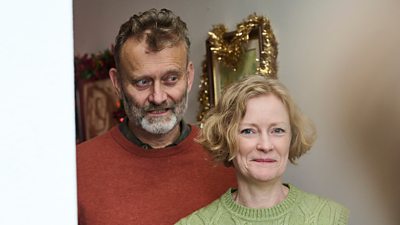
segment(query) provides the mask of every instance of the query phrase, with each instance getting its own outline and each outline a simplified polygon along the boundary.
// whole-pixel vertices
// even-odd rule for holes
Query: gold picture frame
[[[253,14],[248,17],[245,21],[237,25],[237,30],[228,33],[224,25],[217,25],[209,32],[209,36],[206,42],[206,59],[203,63],[203,73],[200,86],[200,111],[197,119],[201,122],[208,110],[216,104],[224,87],[246,75],[259,74],[267,76],[276,79],[277,77],[277,63],[278,45],[268,19],[264,17]]]

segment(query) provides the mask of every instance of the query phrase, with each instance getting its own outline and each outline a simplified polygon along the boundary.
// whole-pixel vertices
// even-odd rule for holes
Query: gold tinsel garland
[[[199,87],[200,91],[199,99],[200,105],[200,111],[197,118],[200,123],[200,127],[202,127],[201,125],[202,123],[201,122],[203,119],[205,115],[209,110],[211,107],[209,96],[209,82],[207,74],[207,64],[206,60],[205,60],[202,65],[202,76]]]
[[[215,25],[209,33],[209,37],[210,49],[217,60],[224,64],[227,67],[236,70],[236,67],[244,50],[244,47],[249,41],[250,32],[258,27],[262,29],[262,40],[259,40],[262,44],[259,61],[259,66],[256,73],[277,79],[277,65],[278,45],[268,19],[265,17],[252,14],[244,21],[237,25],[233,38],[228,41],[223,37],[227,32],[225,25]],[[197,120],[202,121],[206,113],[211,107],[209,96],[209,78],[207,72],[207,63],[203,62],[203,72],[200,86],[200,94],[199,99],[201,107]]]

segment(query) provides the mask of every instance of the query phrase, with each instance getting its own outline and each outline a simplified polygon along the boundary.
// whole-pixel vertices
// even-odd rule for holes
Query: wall
[[[158,8],[165,7],[172,9],[188,23],[192,42],[191,57],[197,70],[195,84],[199,84],[201,64],[205,54],[205,40],[212,25],[222,23],[233,29],[235,25],[254,12],[269,17],[279,42],[279,79],[287,85],[298,104],[308,116],[313,119],[319,132],[319,139],[311,152],[302,158],[297,166],[290,166],[285,179],[308,191],[332,198],[350,208],[351,212],[351,224],[373,225],[378,224],[396,225],[400,221],[398,204],[400,200],[399,191],[400,182],[396,173],[400,168],[397,161],[400,157],[400,145],[398,136],[400,129],[400,48],[398,44],[400,37],[397,21],[400,21],[400,2],[392,0],[371,1],[351,0],[320,1],[258,0],[247,1],[235,0],[207,0],[201,1],[189,0],[185,1],[173,0],[163,2],[154,0],[140,1],[117,0],[113,1],[74,0],[74,22],[75,54],[96,52],[110,47],[121,23],[129,18],[132,13],[154,7]],[[199,92],[196,85],[189,98],[191,105],[186,117],[187,121],[194,122],[198,111],[197,97]]]
[[[39,0],[33,1],[25,0],[23,1],[5,1],[0,3],[0,25],[1,29],[0,46],[0,63],[2,72],[0,76],[0,97],[1,101],[0,110],[0,225],[68,225],[77,223],[76,208],[74,104],[72,0],[59,1],[45,0]]]

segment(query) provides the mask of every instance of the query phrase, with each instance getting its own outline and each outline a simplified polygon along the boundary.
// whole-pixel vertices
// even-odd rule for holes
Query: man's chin
[[[175,116],[171,117],[173,118],[156,118],[158,119],[150,118],[152,119],[145,118],[141,121],[141,125],[143,129],[150,133],[155,134],[165,134],[169,132],[175,128],[179,122]]]
[[[167,124],[170,123],[173,119],[174,115],[151,115],[147,114],[142,120],[142,121],[146,121],[149,124],[154,125],[152,124],[157,125]]]

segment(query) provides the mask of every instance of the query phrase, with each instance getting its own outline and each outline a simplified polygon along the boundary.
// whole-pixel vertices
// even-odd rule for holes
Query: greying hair
[[[150,10],[134,15],[127,21],[121,25],[119,32],[115,40],[114,52],[114,56],[117,69],[119,68],[121,50],[125,42],[130,38],[135,38],[139,41],[145,40],[150,50],[155,52],[160,51],[167,47],[175,46],[183,41],[186,45],[187,55],[189,54],[190,44],[186,23],[184,22],[170,10],[166,9],[156,10],[158,9],[150,9]]]

